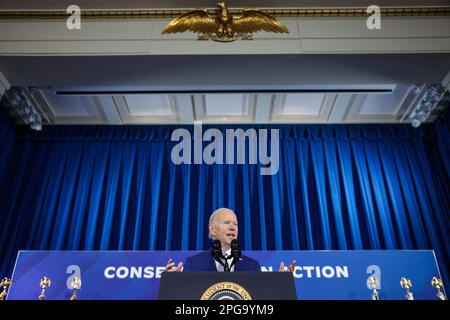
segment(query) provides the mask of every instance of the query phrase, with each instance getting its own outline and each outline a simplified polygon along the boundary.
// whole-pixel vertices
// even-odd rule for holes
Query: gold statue
[[[406,290],[406,296],[407,300],[414,300],[414,298],[412,292],[411,293],[409,289],[413,286],[412,285],[410,279],[405,279],[407,278],[402,277],[400,281],[400,286]]]
[[[3,287],[3,291],[0,294],[0,300],[4,300],[6,298],[7,294],[8,287],[12,285],[12,280],[6,277],[2,279],[0,283],[0,287]]]
[[[433,277],[431,283],[433,287],[437,290],[437,297],[441,300],[446,300],[446,299],[445,295],[441,292],[441,289],[443,285],[442,280],[435,277]]]
[[[77,300],[77,293],[76,295],[77,290],[81,288],[81,279],[77,277],[74,277],[71,281],[71,287],[74,291],[72,296],[71,296],[70,300]]]
[[[39,300],[44,300],[45,298],[45,292],[46,288],[50,286],[51,284],[51,280],[45,276],[40,280],[40,286],[42,289],[42,291],[40,295],[39,296]]]
[[[371,277],[368,279],[368,283],[370,287],[372,290],[372,300],[379,300],[379,295],[377,289],[377,279],[373,277]]]
[[[224,42],[229,42],[237,39],[252,40],[252,33],[260,31],[279,33],[289,33],[287,27],[280,21],[274,17],[262,11],[255,9],[244,9],[239,16],[230,14],[226,4],[222,1],[217,4],[220,8],[220,13],[210,15],[206,9],[196,9],[188,12],[174,19],[163,29],[162,34],[176,33],[189,31],[200,34],[197,40],[206,40],[210,39],[215,41]]]

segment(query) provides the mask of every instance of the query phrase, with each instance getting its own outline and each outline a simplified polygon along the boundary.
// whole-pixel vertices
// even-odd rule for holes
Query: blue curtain
[[[1,275],[11,274],[17,251],[21,249],[66,250],[173,250],[204,249],[209,246],[207,224],[210,213],[218,207],[230,207],[239,217],[241,245],[246,249],[263,250],[434,249],[444,280],[448,284],[450,257],[450,170],[449,115],[437,123],[415,129],[408,125],[272,125],[268,128],[280,128],[280,167],[277,176],[260,176],[261,165],[174,165],[169,157],[175,142],[170,141],[171,132],[176,128],[169,126],[63,126],[45,127],[42,132],[34,132],[24,128],[17,129],[14,149],[1,147],[0,168],[3,183],[0,204],[2,228],[0,233]],[[0,143],[10,146],[15,130],[2,119]],[[9,171],[2,170],[7,162],[11,165]],[[222,131],[233,126],[219,126]],[[256,129],[268,126],[251,126]],[[245,130],[250,126],[238,126]]]

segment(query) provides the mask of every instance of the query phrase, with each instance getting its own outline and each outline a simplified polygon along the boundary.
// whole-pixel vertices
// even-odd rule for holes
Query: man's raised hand
[[[280,264],[280,268],[279,266],[278,272],[293,272],[296,264],[296,260],[293,260],[292,262],[286,270],[285,269],[285,265],[283,261]]]
[[[170,260],[168,261],[165,270],[167,272],[180,272],[183,266],[183,263],[181,262],[180,261],[176,267],[175,268],[175,263],[172,259],[168,259]]]

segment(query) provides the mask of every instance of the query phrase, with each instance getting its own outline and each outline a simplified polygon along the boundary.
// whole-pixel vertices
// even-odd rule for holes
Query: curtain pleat
[[[348,229],[351,236],[352,242],[351,248],[359,250],[363,248],[361,236],[361,231],[359,225],[358,210],[356,202],[355,187],[354,181],[353,166],[351,155],[351,149],[349,141],[344,140],[342,141],[338,141],[338,149],[339,169],[342,176],[342,187],[344,190],[346,207],[346,210],[342,210],[348,214]]]

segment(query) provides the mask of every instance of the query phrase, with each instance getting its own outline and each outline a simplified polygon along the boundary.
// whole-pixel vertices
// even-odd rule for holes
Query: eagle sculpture
[[[289,33],[288,29],[281,21],[262,11],[255,9],[244,9],[240,15],[234,15],[230,14],[226,4],[223,1],[217,4],[221,8],[219,13],[210,15],[206,9],[196,9],[188,12],[174,19],[163,29],[162,34],[177,33],[189,31],[199,34],[198,40],[205,40],[209,39],[222,42],[229,42],[238,39],[250,40],[253,36],[250,34],[261,31],[280,33]]]

